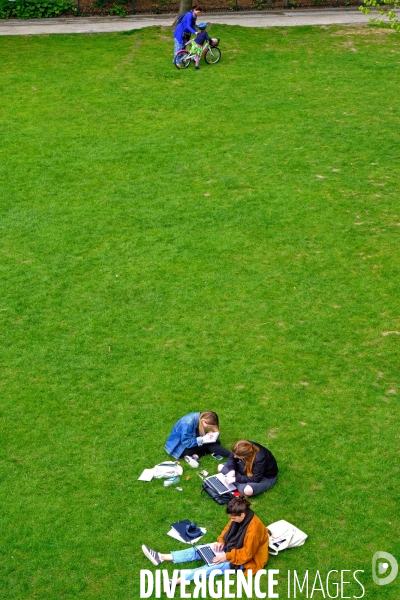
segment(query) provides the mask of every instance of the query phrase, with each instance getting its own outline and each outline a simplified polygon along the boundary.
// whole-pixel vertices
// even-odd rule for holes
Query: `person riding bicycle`
[[[207,24],[203,22],[198,25],[200,31],[195,38],[191,42],[191,52],[196,54],[195,63],[195,69],[198,70],[200,69],[199,64],[203,51],[203,45],[206,40],[211,43],[212,41],[207,32],[206,33]]]

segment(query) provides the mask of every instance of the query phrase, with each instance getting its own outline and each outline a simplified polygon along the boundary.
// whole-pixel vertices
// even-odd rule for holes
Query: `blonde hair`
[[[243,461],[245,474],[250,477],[253,475],[252,469],[254,461],[256,455],[259,450],[259,447],[246,440],[240,440],[234,444],[232,450],[233,454],[240,458]]]
[[[219,431],[219,421],[218,417],[216,413],[212,411],[207,411],[200,413],[199,422],[199,430],[200,436],[205,436],[205,430],[202,422],[204,421],[211,426],[212,431]]]

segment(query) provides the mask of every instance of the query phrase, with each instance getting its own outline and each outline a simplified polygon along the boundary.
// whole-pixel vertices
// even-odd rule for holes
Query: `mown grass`
[[[371,584],[371,561],[374,551],[385,550],[399,557],[398,467],[399,303],[399,97],[400,37],[375,28],[303,28],[262,30],[214,26],[212,33],[221,37],[223,59],[219,65],[179,73],[171,64],[170,32],[156,28],[121,34],[0,38],[1,68],[1,315],[3,333],[1,427],[1,463],[2,599],[28,600],[139,598],[139,569],[149,567],[139,548],[143,542],[165,551],[174,547],[166,536],[169,523],[185,517],[208,527],[207,540],[212,541],[226,521],[223,508],[200,498],[200,480],[186,467],[182,494],[157,482],[136,482],[141,470],[165,459],[163,444],[174,421],[191,410],[218,410],[226,446],[243,437],[266,444],[277,457],[281,475],[274,490],[254,500],[254,509],[266,524],[285,517],[310,534],[305,546],[272,559],[270,565],[280,569],[280,594],[284,598],[287,569],[326,574],[329,569],[363,569],[367,598],[398,599],[396,583],[380,587]],[[360,595],[360,586],[346,587],[348,595]],[[210,471],[216,464],[210,457],[201,464]]]

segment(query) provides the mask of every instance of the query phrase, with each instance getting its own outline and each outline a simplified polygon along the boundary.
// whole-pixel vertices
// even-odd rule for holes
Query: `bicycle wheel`
[[[190,56],[190,52],[186,50],[180,50],[176,55],[174,59],[174,62],[175,66],[179,69],[184,69],[188,67],[189,67],[191,61]]]
[[[209,47],[204,57],[205,62],[208,64],[214,64],[218,62],[220,60],[221,56],[221,52],[219,48],[217,47]]]

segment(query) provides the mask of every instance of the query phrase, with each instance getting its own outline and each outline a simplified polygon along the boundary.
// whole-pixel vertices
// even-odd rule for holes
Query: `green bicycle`
[[[213,38],[211,45],[208,40],[203,46],[202,56],[207,64],[216,64],[221,58],[221,51],[218,46],[219,44],[219,38]],[[195,62],[196,57],[196,53],[192,52],[189,50],[181,50],[175,55],[174,62],[175,66],[179,69],[185,69],[189,67],[191,62]]]

